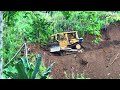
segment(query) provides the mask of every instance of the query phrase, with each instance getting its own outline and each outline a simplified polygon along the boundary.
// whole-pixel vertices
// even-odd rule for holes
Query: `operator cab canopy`
[[[69,31],[71,32],[66,32],[58,33],[51,35],[51,39],[55,40],[59,40],[58,41],[62,39],[68,39],[66,40],[74,38],[79,39],[78,34],[78,32],[76,31]]]

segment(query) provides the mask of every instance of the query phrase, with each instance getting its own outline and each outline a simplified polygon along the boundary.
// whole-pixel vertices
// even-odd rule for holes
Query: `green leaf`
[[[17,72],[19,79],[28,79],[28,77],[25,71],[25,68],[22,62],[23,61],[19,61],[15,66],[17,70],[18,74]]]
[[[32,77],[32,79],[35,79],[37,72],[38,74],[40,64],[41,62],[41,58],[42,58],[40,54],[38,54],[36,61],[36,63],[34,71]]]
[[[34,70],[35,69],[30,68],[27,73],[29,79],[33,78],[32,77],[32,74]]]
[[[6,75],[12,79],[18,79],[18,78],[17,74],[15,74],[11,72],[7,72]]]
[[[72,73],[72,79],[75,79],[75,76],[73,72]]]
[[[17,71],[15,67],[16,66],[13,66],[9,65],[8,67],[4,69],[4,72],[11,72],[12,70],[12,73],[17,73]]]
[[[69,79],[69,78],[66,72],[64,70],[65,78],[68,79]]]
[[[30,68],[29,64],[28,59],[24,57],[25,58],[21,58],[23,64],[25,68],[25,72],[27,72]]]
[[[43,74],[42,74],[40,79],[46,79],[49,73],[50,73],[55,62],[51,64]]]
[[[94,31],[94,35],[95,35],[99,36],[100,34],[100,32],[98,31]]]

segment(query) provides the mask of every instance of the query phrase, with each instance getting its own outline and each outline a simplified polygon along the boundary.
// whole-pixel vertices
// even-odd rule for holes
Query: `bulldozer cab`
[[[51,39],[55,41],[56,39],[56,41],[65,40],[78,39],[78,35],[77,31],[70,31],[72,32],[68,32],[58,33],[51,36]]]
[[[55,42],[55,41],[59,42],[61,40],[66,40],[65,36],[62,34],[58,34],[60,33],[56,34],[55,34],[51,36],[51,41]]]
[[[73,31],[69,32],[64,32],[55,34],[51,36],[52,41],[54,42],[58,42],[61,48],[64,49],[69,45],[73,44],[77,42],[79,42],[78,37],[78,32],[76,31]]]
[[[78,40],[78,34],[75,30],[74,32],[71,32],[67,33],[69,44],[73,44],[77,42]]]

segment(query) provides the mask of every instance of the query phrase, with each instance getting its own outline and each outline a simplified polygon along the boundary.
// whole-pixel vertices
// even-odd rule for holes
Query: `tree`
[[[2,79],[2,25],[3,15],[2,11],[0,11],[0,79]]]

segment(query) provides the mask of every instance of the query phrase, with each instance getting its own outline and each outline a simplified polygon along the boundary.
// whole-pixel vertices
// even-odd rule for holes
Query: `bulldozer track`
[[[84,50],[84,52],[92,51],[105,48],[108,47],[120,45],[120,41],[116,40],[112,40],[114,41],[108,41],[102,42],[98,45],[95,46],[91,43],[90,42],[86,42],[86,44],[90,44],[90,45],[92,48],[85,47],[83,44],[82,47]],[[67,54],[64,55],[67,55],[76,54],[78,52],[73,52],[67,51]],[[54,54],[55,56],[59,54]],[[83,53],[82,51],[81,53]],[[62,56],[63,56],[63,55],[62,54]]]

